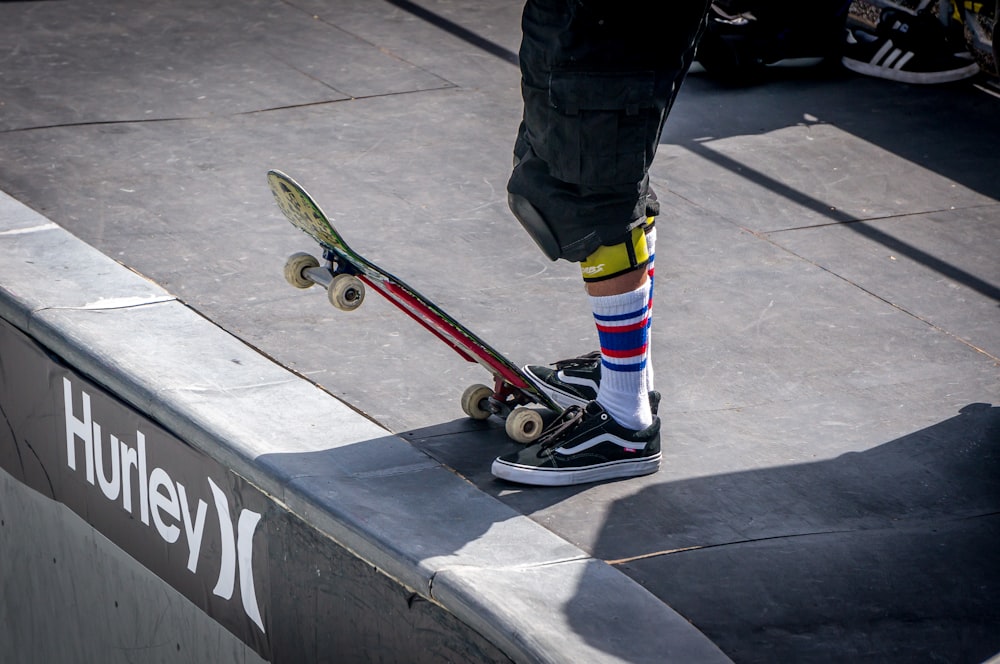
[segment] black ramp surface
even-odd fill
[[[909,87],[818,68],[775,68],[755,87],[724,87],[697,70],[688,77],[666,129],[651,179],[661,199],[652,354],[665,432],[664,467],[656,476],[603,485],[541,491],[495,482],[488,472],[493,457],[512,448],[496,424],[463,419],[457,399],[467,384],[487,378],[377,297],[350,315],[332,310],[318,291],[294,292],[280,277],[286,255],[314,248],[273,207],[263,173],[277,167],[303,182],[356,250],[417,288],[517,363],[544,363],[592,350],[597,341],[576,266],[546,261],[507,211],[505,187],[520,109],[518,71],[510,62],[519,42],[519,4],[463,0],[203,3],[176,0],[143,4],[87,0],[0,4],[0,187],[112,257],[156,281],[214,322],[398,432],[501,500],[644,584],[740,660],[978,661],[998,650],[997,411],[1000,400],[1000,158],[999,101],[967,85]]]

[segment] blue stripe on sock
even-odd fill
[[[644,359],[637,363],[629,364],[617,364],[608,362],[606,359],[602,359],[602,366],[612,371],[623,372],[639,372],[645,369],[647,363],[645,359]]]
[[[635,318],[640,318],[645,315],[647,311],[647,304],[643,302],[643,306],[635,311],[623,314],[607,315],[594,314],[594,318],[599,321],[606,322],[613,322],[632,319]]]
[[[637,352],[648,343],[649,326],[644,326],[639,329],[626,334],[617,334],[599,333],[599,341],[602,349],[612,351],[627,351],[634,348]]]

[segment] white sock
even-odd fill
[[[600,339],[602,358],[602,372],[597,401],[620,425],[633,430],[642,430],[653,423],[647,392],[649,313],[650,285],[649,281],[633,292],[618,295],[590,297],[591,304]]]
[[[654,272],[656,233],[657,234],[655,224],[646,234],[646,241],[649,257],[649,261],[647,267],[648,274],[649,294],[648,313],[652,321],[655,279]],[[654,373],[651,355],[652,345],[650,336],[650,342],[647,349],[646,386],[646,392],[654,390]]]

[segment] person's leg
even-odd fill
[[[708,6],[707,0],[637,6],[622,3],[528,0],[524,11],[521,56],[524,114],[515,148],[515,165],[508,187],[511,210],[548,258],[580,262],[601,344],[601,378],[596,401],[568,408],[534,445],[494,461],[493,473],[500,478],[531,484],[573,484],[656,472],[660,458],[659,420],[651,413],[648,394],[649,304],[650,300],[649,253],[643,228],[651,202],[647,171],[656,152],[664,122],[692,59]]]
[[[550,366],[528,365],[522,368],[535,385],[562,407],[583,406],[597,398],[602,372],[602,354],[598,349],[575,357],[554,362]],[[649,290],[648,311],[651,324],[655,290],[655,249],[657,233],[654,216],[649,216],[645,225],[646,243],[649,258],[646,268]],[[660,396],[654,389],[654,372],[652,362],[652,344],[648,343],[646,352],[645,385],[644,391],[648,396],[652,414],[657,414]],[[648,213],[658,215],[658,205]],[[591,295],[600,294],[596,289]],[[625,286],[634,285],[626,282]]]
[[[640,227],[632,230],[629,242],[610,247],[602,247],[581,264],[584,279],[600,343],[601,377],[596,400],[617,423],[633,430],[644,429],[652,424],[653,418],[648,397],[649,377],[648,372],[650,317],[649,303],[651,286],[648,275],[649,253],[644,230]]]
[[[654,222],[650,218],[646,232],[646,240],[649,257],[646,270],[649,284],[649,292],[648,307],[650,319],[650,324],[652,320],[655,289],[655,248],[657,232]],[[654,373],[652,361],[652,343],[650,343],[647,353],[647,361],[646,381],[645,393],[654,393]],[[653,413],[656,414],[655,404],[651,401],[651,408],[653,408]],[[651,333],[651,324],[650,325],[650,335]]]
[[[588,295],[594,297],[618,295],[632,292],[648,284],[648,295],[646,307],[651,328],[654,298],[655,274],[655,246],[657,233],[653,217],[649,217],[644,228],[646,251],[648,257],[645,267],[640,271],[626,274],[604,282],[590,282],[586,284]],[[653,370],[651,362],[651,345],[646,352],[646,366],[644,371],[645,383],[645,392],[653,391]]]

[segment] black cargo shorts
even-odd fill
[[[507,191],[528,200],[539,212],[558,240],[561,258],[581,262],[599,246],[623,242],[631,223],[646,216],[650,201],[648,171],[660,139],[663,124],[691,62],[704,22],[709,0],[659,0],[653,4],[626,0],[528,0],[523,11],[520,57],[524,111],[514,150],[515,164]]]

